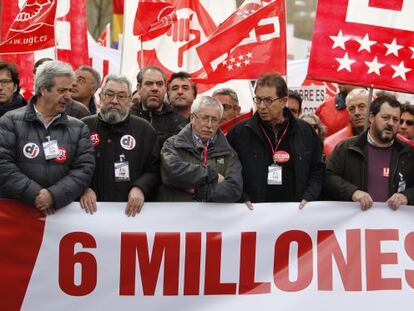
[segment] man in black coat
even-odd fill
[[[135,216],[142,209],[144,202],[153,195],[160,182],[159,171],[159,147],[156,132],[148,122],[135,116],[130,115],[129,110],[131,99],[131,85],[125,76],[108,75],[105,80],[100,93],[101,105],[101,111],[96,115],[81,119],[88,125],[95,151],[96,167],[91,187],[87,189],[80,199],[81,206],[88,213],[94,213],[96,209],[96,201],[128,202],[125,212],[128,216]]]
[[[13,63],[4,62],[0,62],[0,117],[4,115],[7,112],[24,106],[28,103],[19,92],[20,90],[19,81],[20,83],[18,71],[16,67]]]
[[[238,124],[227,136],[228,140],[239,156],[243,169],[244,200],[250,207],[252,202],[290,202],[295,201],[300,202],[299,208],[303,208],[307,201],[317,200],[320,194],[324,167],[319,139],[311,126],[302,120],[295,119],[286,106],[288,91],[287,84],[279,74],[265,74],[259,78],[256,85],[254,101],[258,109],[252,118]]]

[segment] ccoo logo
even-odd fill
[[[136,145],[136,141],[134,137],[130,135],[125,135],[121,137],[120,141],[121,147],[127,150],[131,150],[134,149],[135,145]]]
[[[23,152],[24,156],[30,159],[33,159],[37,157],[38,155],[40,150],[39,146],[34,143],[26,143],[23,148]]]

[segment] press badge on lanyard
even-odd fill
[[[59,154],[59,150],[57,140],[50,140],[50,136],[48,136],[46,137],[48,141],[43,143],[43,148],[45,156],[45,159],[48,160],[57,158]]]
[[[268,166],[268,172],[267,185],[283,185],[283,177],[282,179],[283,173],[282,166],[278,165],[277,162],[283,163],[289,160],[290,156],[287,152],[283,151],[277,151],[278,148],[288,129],[289,125],[288,123],[282,135],[278,141],[275,148],[273,148],[272,144],[270,139],[263,128],[261,127],[262,132],[267,139],[270,147],[272,151],[272,157],[274,163]]]
[[[127,161],[125,161],[125,157],[124,154],[121,154],[120,157],[120,161],[114,163],[115,177],[115,182],[125,182],[130,181],[129,166],[129,162]]]

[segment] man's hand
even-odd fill
[[[359,202],[362,210],[365,211],[372,207],[373,203],[373,200],[370,195],[366,192],[360,190],[356,190],[353,194],[352,196],[352,200],[355,202]]]
[[[299,209],[303,209],[305,205],[306,205],[308,201],[304,199],[303,198],[299,205]]]
[[[132,187],[129,193],[128,198],[127,209],[126,207],[125,213],[128,217],[132,216],[133,217],[138,213],[140,212],[144,204],[145,199],[144,195],[142,191],[139,187],[133,186],[135,187]]]
[[[245,201],[245,203],[249,210],[254,210],[254,207],[251,201]]]
[[[218,175],[218,183],[222,183],[225,179],[225,177],[223,175],[219,174]]]
[[[83,209],[84,209],[86,213],[91,214],[95,213],[97,211],[97,207],[96,204],[97,198],[96,194],[91,188],[87,188],[80,198],[80,204],[82,208]]]
[[[44,188],[40,190],[35,199],[35,207],[41,211],[44,215],[49,215],[54,214],[55,210],[53,206],[54,204],[53,198],[51,194],[47,189]]]
[[[396,210],[402,205],[407,205],[408,203],[408,199],[404,194],[400,193],[394,193],[386,202],[391,209]]]

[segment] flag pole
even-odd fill
[[[144,50],[143,45],[142,38],[140,35],[140,53],[141,51],[140,56],[140,71],[143,68],[144,64],[144,55],[143,57]]]
[[[370,88],[369,86],[368,102],[367,113],[366,112],[365,123],[364,130],[366,130],[369,126],[369,116],[370,106],[372,102],[373,96],[373,86],[372,84]]]

